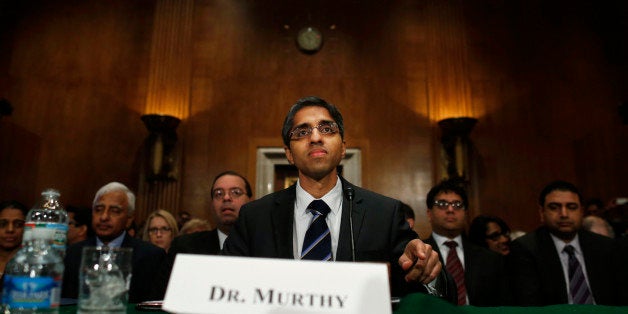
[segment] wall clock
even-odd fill
[[[323,42],[323,38],[322,34],[319,30],[314,27],[309,26],[301,29],[298,33],[296,38],[296,42],[298,47],[302,52],[310,54],[314,53],[320,50],[322,46]]]

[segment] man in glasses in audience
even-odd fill
[[[427,206],[427,215],[432,228],[432,236],[426,240],[439,254],[446,269],[454,280],[455,289],[458,297],[457,305],[492,306],[506,305],[511,303],[505,275],[505,262],[502,256],[485,248],[479,246],[473,243],[464,236],[467,219],[468,205],[468,198],[464,189],[457,183],[453,181],[444,181],[430,189],[428,193],[426,202]]]
[[[430,246],[423,243],[405,221],[401,208],[401,202],[355,186],[340,177],[337,168],[345,155],[344,127],[342,117],[336,107],[317,97],[307,97],[300,100],[291,108],[284,121],[282,132],[286,156],[290,164],[295,165],[298,170],[298,181],[290,187],[244,205],[223,249],[225,255],[295,259],[302,260],[388,262],[391,269],[391,292],[393,296],[400,296],[411,291],[426,289],[424,285],[434,281],[441,273],[442,267],[437,255]]]
[[[81,265],[82,249],[87,246],[100,246],[132,248],[132,274],[129,291],[129,302],[134,303],[155,299],[157,296],[151,293],[156,273],[162,265],[166,257],[166,251],[152,244],[130,236],[126,230],[133,220],[133,215],[135,208],[135,195],[129,188],[118,182],[111,182],[98,190],[93,201],[92,212],[92,225],[95,235],[75,244],[68,246],[64,262],[65,266],[62,291],[62,297],[74,299],[78,298],[79,292],[79,270]]]
[[[211,187],[210,194],[212,201],[212,212],[214,216],[216,224],[216,228],[209,231],[203,231],[179,236],[174,239],[168,252],[168,261],[165,265],[164,269],[160,272],[160,280],[157,288],[159,294],[164,295],[175,258],[178,253],[196,254],[217,255],[221,250],[224,243],[239,215],[240,207],[250,201],[252,197],[252,190],[248,181],[245,177],[234,171],[226,171],[219,174],[215,177]]]
[[[619,297],[617,291],[627,283],[617,280],[626,275],[626,265],[615,265],[617,250],[613,250],[613,239],[586,231],[582,227],[584,212],[581,194],[573,184],[565,181],[554,181],[543,187],[538,200],[538,210],[541,226],[535,230],[513,241],[511,245],[511,252],[508,258],[513,278],[512,284],[515,300],[518,305],[531,306],[543,306],[555,304],[583,304],[624,305],[628,304],[628,299]]]

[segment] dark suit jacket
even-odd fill
[[[355,245],[355,257],[357,261],[389,262],[391,269],[391,293],[395,296],[423,289],[422,285],[415,283],[407,284],[403,278],[403,272],[398,264],[398,260],[410,240],[418,238],[417,234],[409,228],[400,209],[401,202],[352,185],[346,181],[342,180],[343,189],[350,185],[354,190],[354,196],[352,216]],[[296,195],[296,189],[294,185],[287,189],[271,194],[242,206],[238,220],[232,229],[223,247],[223,254],[228,255],[274,258],[294,259],[293,243],[294,206]],[[336,261],[352,261],[352,254],[349,209],[350,203],[345,194],[343,205],[338,247],[335,257]]]
[[[156,299],[156,296],[152,294],[152,285],[156,275],[167,255],[164,250],[150,243],[126,235],[123,241],[121,247],[128,247],[133,249],[132,266],[132,274],[129,295],[129,302],[132,303]],[[96,237],[91,237],[86,240],[79,242],[68,247],[65,258],[65,266],[62,291],[62,297],[67,298],[78,298],[79,284],[79,272],[83,247],[88,246],[96,246]]]
[[[165,294],[176,256],[179,253],[195,254],[214,255],[218,255],[220,252],[220,247],[217,229],[209,231],[203,231],[175,237],[168,252],[168,256],[157,276],[153,292],[157,299],[163,299]]]
[[[503,257],[497,253],[476,245],[463,236],[462,239],[462,244],[464,259],[465,285],[470,305],[479,306],[494,306],[507,305],[512,303],[508,286],[505,269],[505,262]],[[445,267],[444,254],[441,253],[437,244],[433,237],[429,237],[425,242],[431,245],[438,252],[444,269]],[[453,284],[455,287],[455,280]]]
[[[508,256],[509,270],[512,276],[513,296],[517,305],[534,306],[542,306],[554,304],[564,304],[568,303],[567,289],[560,259],[548,229],[544,227],[540,227],[535,231],[513,241],[510,255]],[[614,278],[615,274],[612,267],[612,258],[613,240],[605,237],[582,230],[578,233],[579,241],[584,257],[589,284],[596,303],[606,305],[614,305],[618,303],[617,288],[614,284]]]

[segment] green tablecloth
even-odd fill
[[[598,314],[613,313],[628,313],[628,306],[623,307],[619,307],[595,305],[555,305],[543,307],[484,307],[464,306],[458,307],[432,296],[421,294],[411,294],[402,299],[400,303],[393,313],[396,314],[428,314],[455,313],[486,314],[587,314],[594,313]],[[127,314],[136,313],[166,313],[161,311],[137,311],[134,304],[129,304],[127,310]],[[60,314],[71,314],[76,313],[76,306],[72,305],[60,307]]]
[[[548,313],[555,314],[565,314],[616,313],[628,313],[628,306],[624,307],[619,307],[596,305],[556,305],[541,307],[486,307],[464,306],[455,306],[440,299],[428,295],[420,294],[412,294],[403,298],[399,306],[395,309],[394,314],[414,314],[437,313],[460,313],[483,314],[515,314],[519,313],[532,314],[544,314]]]

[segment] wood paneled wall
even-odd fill
[[[0,96],[9,99],[15,107],[13,115],[0,119],[0,199],[15,198],[31,205],[41,189],[52,186],[61,190],[64,203],[89,205],[96,190],[109,181],[122,181],[138,192],[140,188],[141,149],[148,133],[139,119],[164,93],[176,99],[175,109],[186,113],[178,132],[183,155],[177,189],[180,209],[211,220],[209,187],[214,176],[227,168],[239,171],[255,182],[255,148],[259,146],[281,146],[280,129],[286,111],[300,96],[318,95],[337,105],[345,116],[347,146],[363,149],[363,186],[409,203],[418,214],[417,230],[424,236],[430,231],[425,216],[425,194],[438,178],[438,119],[466,114],[480,119],[471,136],[475,151],[474,203],[469,214],[490,213],[502,216],[516,229],[529,230],[538,224],[536,201],[538,191],[549,181],[558,178],[574,181],[588,197],[609,198],[627,194],[628,126],[622,125],[616,111],[619,102],[628,99],[627,67],[628,37],[625,23],[628,5],[619,0],[603,4],[586,1],[396,1],[318,1],[296,5],[289,1],[250,1],[196,0],[177,14],[160,13],[159,8],[172,5],[173,1],[86,1],[1,0]],[[323,50],[309,56],[296,50],[293,38],[301,26],[316,25],[326,37]],[[155,40],[169,37],[173,44],[189,35],[189,48],[174,45],[181,59],[168,57],[163,62],[155,59],[167,50]],[[175,65],[189,62],[190,74],[171,84],[167,73],[183,74]],[[163,28],[167,36],[153,33]]]

